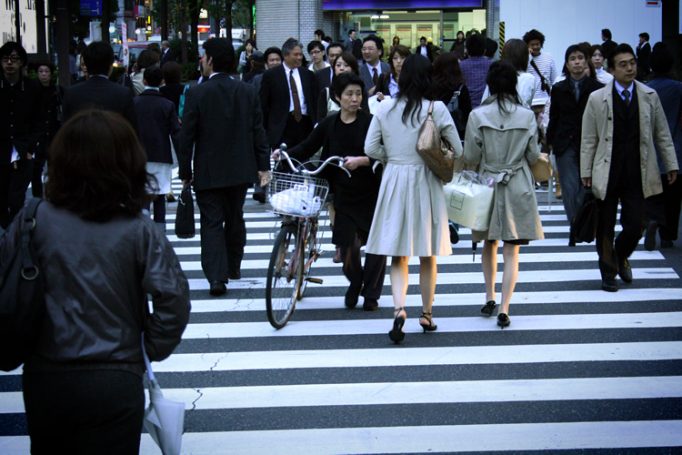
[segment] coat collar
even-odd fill
[[[643,96],[647,96],[656,93],[654,89],[636,80],[635,79],[634,84],[635,88],[640,101],[641,102]],[[612,94],[614,86],[615,79],[606,84],[607,85],[603,88],[602,97],[602,101],[612,103]]]

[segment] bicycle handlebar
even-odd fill
[[[344,167],[344,158],[339,156],[331,156],[321,163],[318,168],[313,171],[308,170],[302,167],[298,167],[293,164],[289,155],[286,151],[287,146],[284,142],[280,146],[280,160],[284,159],[295,173],[301,173],[306,175],[315,176],[321,172],[329,164],[336,166],[346,172],[349,178],[351,177],[350,171]]]

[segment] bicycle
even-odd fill
[[[315,177],[329,164],[337,166],[342,169],[350,176],[350,172],[343,167],[344,158],[337,156],[328,157],[315,171],[306,170],[305,165],[314,162],[300,163],[297,167],[286,152],[286,144],[281,144],[280,149],[280,162],[284,160],[295,173],[274,172],[268,190],[269,199],[275,213],[284,217],[280,230],[276,236],[268,267],[265,295],[267,317],[270,324],[276,329],[280,329],[286,325],[295,310],[296,302],[303,298],[308,283],[323,284],[323,280],[309,276],[312,266],[322,252],[318,236],[318,219],[325,202],[330,187],[326,180]]]

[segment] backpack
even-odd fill
[[[12,371],[21,365],[33,351],[37,340],[45,311],[44,278],[36,261],[34,247],[31,241],[36,225],[36,217],[37,209],[42,200],[38,198],[31,198],[26,205],[20,219],[14,222],[20,223],[16,233],[19,241],[10,257],[0,259],[7,259],[0,266],[0,369],[4,371]]]

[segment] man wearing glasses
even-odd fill
[[[9,41],[0,48],[0,58],[2,69],[2,76],[0,80],[0,148],[0,226],[5,229],[17,213],[23,207],[26,191],[32,175],[33,158],[40,137],[41,93],[38,83],[23,76],[23,69],[27,61],[27,53],[19,43]]]

